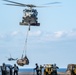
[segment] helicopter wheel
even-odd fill
[[[22,20],[22,23],[24,23],[24,20]]]

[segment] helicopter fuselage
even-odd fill
[[[24,16],[22,18],[22,22],[20,22],[20,25],[28,25],[29,24],[33,26],[39,26],[40,24],[40,22],[39,24],[37,20],[39,19],[37,17],[38,13],[36,9],[25,9],[24,11],[23,9]]]
[[[17,59],[12,58],[8,58],[8,61],[17,60]]]

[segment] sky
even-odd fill
[[[44,0],[11,0],[14,1],[19,2],[27,4],[41,5],[45,5],[46,3],[57,2],[61,2],[58,4],[54,4],[48,5],[52,7],[40,8],[35,8],[38,12],[38,21],[40,24],[41,25],[37,27],[35,26],[31,26],[31,30],[29,32],[27,44],[27,49],[24,47],[26,47],[25,42],[27,32],[28,28],[28,26],[20,26],[19,23],[20,22],[22,21],[23,14],[23,10],[27,8],[23,7],[18,7],[3,5],[8,2],[6,2],[2,0],[0,0],[0,64],[1,66],[3,62],[7,64],[12,64],[12,65],[17,62],[15,61],[9,61],[8,62],[7,57],[10,57],[10,53],[13,58],[18,58],[20,59],[24,49],[25,51],[26,49],[26,54],[29,59],[30,62],[29,65],[26,65],[23,67],[18,66],[21,68],[28,68],[35,67],[35,63],[38,63],[40,65],[48,64],[52,64],[56,63],[58,67],[66,68],[68,64],[74,63],[75,65],[76,63],[75,57],[76,53],[76,0]]]

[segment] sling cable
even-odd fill
[[[28,59],[26,54],[27,46],[28,35],[30,30],[30,25],[29,25],[26,36],[24,49],[22,55],[21,59],[19,59],[17,60],[17,64],[20,66],[29,65],[29,59]],[[25,51],[25,56],[24,54]]]

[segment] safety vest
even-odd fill
[[[14,70],[17,71],[18,71],[18,67],[16,66],[14,66]]]
[[[6,66],[2,66],[2,70],[5,71],[6,70]]]

